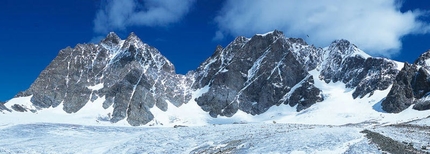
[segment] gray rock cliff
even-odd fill
[[[210,86],[209,92],[196,99],[198,104],[213,117],[222,116],[232,116],[239,110],[254,115],[263,113],[273,106],[283,104],[288,104],[291,106],[297,106],[297,112],[304,109],[315,103],[323,100],[321,91],[313,85],[313,76],[310,75],[302,64],[298,62],[296,58],[289,48],[291,48],[291,44],[280,31],[275,31],[266,35],[256,35],[250,39],[242,37],[237,38],[225,48],[218,47],[213,55],[203,63],[197,70],[195,87]]]
[[[407,108],[413,103],[414,97],[413,90],[411,86],[411,83],[413,78],[415,74],[416,69],[415,66],[407,63],[406,62],[404,66],[402,69],[398,74],[395,79],[395,81],[390,91],[385,100],[383,100],[381,104],[383,110],[392,113],[397,113],[402,111]]]
[[[420,110],[430,110],[430,101],[429,97],[430,87],[430,78],[429,73],[430,67],[430,63],[428,63],[430,58],[430,51],[427,51],[420,56],[413,64],[408,64],[406,63],[404,67],[399,73],[396,77],[396,81],[393,85],[393,87],[390,92],[386,99],[382,102],[382,106],[385,111],[392,113],[396,113],[400,112],[414,104],[413,109]]]

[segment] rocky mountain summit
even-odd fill
[[[206,60],[195,70],[191,71],[185,75],[176,74],[173,64],[156,49],[144,43],[132,32],[125,40],[121,40],[115,33],[110,33],[99,44],[79,44],[73,48],[69,47],[60,51],[58,55],[39,76],[29,89],[16,96],[31,96],[31,101],[37,110],[61,107],[66,113],[75,113],[84,107],[88,103],[102,98],[104,102],[101,107],[105,109],[112,108],[113,112],[109,115],[108,120],[114,123],[124,119],[131,125],[136,126],[146,124],[154,119],[153,108],[157,108],[162,111],[168,111],[170,105],[178,107],[188,103],[196,103],[213,118],[220,116],[231,117],[240,111],[253,115],[264,114],[269,108],[283,104],[291,106],[298,112],[305,110],[317,103],[324,103],[325,98],[324,89],[317,85],[315,81],[320,79],[324,84],[342,83],[345,90],[353,90],[352,95],[348,96],[357,99],[371,97],[375,91],[386,90],[391,87],[391,91],[382,104],[383,109],[388,112],[399,112],[414,104],[414,109],[423,110],[429,109],[430,101],[426,100],[429,91],[428,68],[427,61],[430,57],[430,53],[426,52],[413,64],[405,64],[384,58],[372,57],[361,51],[358,47],[346,40],[336,40],[327,47],[323,48],[307,44],[302,38],[286,38],[281,31],[275,31],[264,34],[258,34],[250,38],[238,37],[224,48],[220,46],[216,48],[214,54]],[[30,111],[25,106],[17,104],[6,104],[5,108],[0,105],[0,110],[10,110],[9,107],[16,111]]]
[[[29,89],[22,93],[26,95],[32,95],[31,101],[36,107],[41,108],[57,107],[61,105],[64,111],[68,113],[73,113],[78,111],[85,106],[88,101],[93,101],[104,96],[103,108],[107,109],[112,106],[114,109],[110,119],[111,122],[116,122],[125,118],[132,125],[138,125],[145,124],[154,118],[149,109],[155,106],[161,110],[166,111],[168,103],[179,106],[190,99],[190,94],[188,88],[192,85],[185,76],[176,74],[173,64],[160,54],[158,50],[144,43],[133,33],[125,40],[121,40],[115,33],[110,33],[107,37],[98,44],[79,44],[74,48],[68,48],[61,50],[59,54],[39,76]]]
[[[289,45],[281,32],[275,31],[264,36],[257,35],[249,39],[240,36],[224,49],[218,47],[213,56],[205,61],[196,71],[196,87],[209,86],[209,92],[204,94],[196,100],[199,105],[213,117],[218,115],[227,116],[232,116],[238,110],[254,115],[263,113],[269,108],[274,105],[287,104],[291,106],[297,106],[297,112],[304,109],[315,103],[323,100],[320,90],[313,85],[313,77],[304,69],[302,64],[297,61],[292,52],[289,51]]]

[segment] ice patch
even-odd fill
[[[404,67],[404,63],[402,62],[394,61],[397,67],[397,71],[398,69],[399,71]]]
[[[356,55],[360,56],[365,59],[372,57],[363,51],[357,48],[354,49],[357,49],[353,51],[356,51],[350,56],[356,56]]]
[[[426,59],[425,62],[425,66],[430,66],[430,59]]]
[[[274,33],[274,31],[272,31],[262,34],[255,34],[258,36],[266,37],[264,36]]]
[[[93,91],[96,91],[101,89],[105,86],[104,85],[103,83],[99,83],[99,84],[92,86],[88,86],[87,88]]]

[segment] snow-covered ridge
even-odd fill
[[[258,36],[263,36],[263,37],[268,35],[274,33],[274,31],[269,31],[269,32],[262,34],[255,34]]]

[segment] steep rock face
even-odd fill
[[[355,89],[352,95],[353,98],[362,98],[368,94],[371,96],[375,90],[385,90],[392,84],[398,72],[399,72],[397,63],[389,59],[381,58],[371,57],[346,40],[336,40],[329,46],[325,48],[317,48],[312,45],[309,45],[301,39],[288,38],[288,41],[292,43],[290,49],[294,54],[297,60],[305,66],[308,71],[316,70],[320,72],[319,79],[323,80],[327,83],[334,82],[340,82],[345,83],[345,88]]]
[[[421,55],[413,64],[405,64],[405,66],[399,74],[397,75],[396,80],[389,94],[382,104],[384,110],[393,113],[397,113],[402,111],[410,106],[414,104],[413,109],[420,110],[430,110],[430,101],[429,97],[430,87],[430,72],[429,74],[430,66],[430,50]]]
[[[429,110],[430,108],[430,101],[429,97],[430,87],[430,79],[429,70],[427,66],[424,66],[420,68],[416,74],[413,80],[412,86],[415,98],[416,98],[415,103],[414,101],[415,105],[413,107],[414,109],[419,110]]]
[[[413,81],[412,87],[414,91],[414,95],[416,99],[413,108],[417,110],[429,110],[430,108],[430,95],[429,97],[430,89],[430,72],[429,74],[430,68],[430,50],[428,50],[428,51],[422,54],[414,63],[416,65],[420,67]]]
[[[412,85],[414,97],[418,99],[428,95],[428,92],[430,92],[430,85],[429,74],[428,70],[424,67],[420,67],[415,73],[413,78],[411,82],[411,87]]]
[[[430,101],[427,97],[426,99],[421,99],[417,100],[414,102],[415,104],[413,107],[413,109],[421,111],[426,110],[430,110]]]
[[[398,74],[395,79],[395,81],[390,91],[385,100],[383,100],[381,104],[383,110],[388,112],[391,113],[397,113],[402,111],[412,105],[414,98],[413,90],[411,86],[412,83],[415,75],[416,69],[415,65],[410,65],[412,64],[405,63],[404,67],[402,69]]]
[[[191,83],[185,76],[175,74],[174,66],[154,48],[142,43],[140,39],[132,33],[126,40],[121,40],[115,33],[110,33],[107,37],[98,44],[79,44],[74,48],[68,48],[61,50],[58,55],[40,75],[27,91],[24,92],[25,95],[33,95],[31,101],[35,106],[45,108],[63,105],[63,110],[69,113],[74,113],[80,110],[88,102],[101,97],[105,97],[103,108],[113,107],[111,122],[116,122],[125,118],[132,125],[138,125],[145,124],[154,118],[149,109],[155,106],[164,111],[167,111],[167,103],[171,103],[176,106],[186,103],[191,97],[188,88]]]
[[[291,47],[291,43],[287,41],[280,30],[264,35],[256,35],[250,39],[242,37],[238,37],[224,49],[218,47],[215,53],[208,59],[197,69],[195,87],[210,86],[209,91],[196,99],[198,104],[213,117],[220,116],[232,116],[239,110],[254,115],[263,113],[268,110],[271,106],[283,104],[288,104],[293,107],[298,104],[297,111],[304,109],[315,103],[323,100],[320,90],[313,86],[313,78],[307,71],[302,64],[298,62],[293,54],[289,49]]]
[[[371,57],[364,60],[362,71],[356,76],[359,78],[361,77],[361,79],[351,79],[349,81],[344,78],[343,82],[347,82],[347,86],[356,87],[355,92],[354,90],[353,97],[355,98],[359,97],[362,98],[368,94],[372,96],[375,90],[384,90],[388,88],[393,84],[395,78],[399,71],[397,69],[399,66],[393,61],[382,58],[375,58]],[[351,74],[345,73],[346,76]]]
[[[297,60],[305,66],[307,71],[311,71],[315,69],[319,70],[323,61],[325,60],[323,56],[325,51],[324,49],[320,48],[318,48],[312,45],[308,45],[303,39],[299,38],[288,38],[287,41],[291,43],[289,50],[291,50],[294,54]]]

